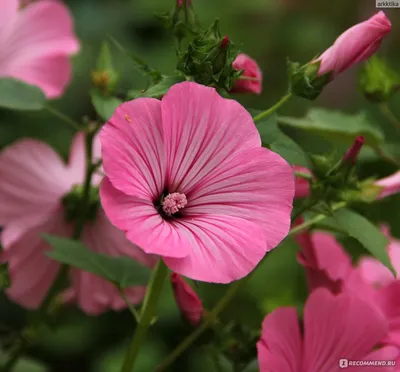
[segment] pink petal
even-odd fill
[[[295,189],[295,199],[308,197],[311,193],[310,188],[310,182],[306,179],[297,176],[296,178]],[[304,173],[310,175],[312,175],[311,171],[307,168],[295,165],[294,164],[293,169],[294,171]]]
[[[389,176],[379,180],[375,182],[375,185],[382,187],[382,189],[379,195],[379,199],[384,198],[400,192],[400,171],[397,171],[397,172]]]
[[[128,195],[135,196],[153,202],[159,199],[164,191],[165,179],[165,163],[163,133],[160,105],[160,100],[144,98],[124,103],[117,108],[114,114],[103,128],[100,136],[102,148],[104,170],[114,187]]]
[[[292,308],[280,308],[265,317],[262,327],[262,333],[260,341],[257,343],[258,357],[260,372],[299,372],[301,368],[301,363],[302,343],[298,319],[296,309]]]
[[[249,221],[236,217],[225,215],[210,214],[198,216],[192,219],[180,219],[174,223],[178,234],[187,242],[185,247],[188,253],[184,258],[177,258],[163,257],[165,264],[173,271],[195,280],[219,283],[227,283],[242,278],[252,271],[265,254],[267,250],[266,243],[267,239],[259,226]]]
[[[47,220],[42,223],[38,226],[29,230],[17,241],[10,246],[5,245],[2,260],[9,262],[9,270],[11,278],[11,287],[6,290],[7,295],[14,301],[28,308],[36,308],[39,306],[55,278],[59,268],[59,264],[45,255],[45,252],[51,248],[40,236],[41,233],[47,233],[55,235],[70,236],[72,230],[65,225],[64,216],[60,209],[55,214],[49,215]]]
[[[0,16],[0,24],[3,28],[5,26],[8,21],[9,23],[11,19],[12,21],[17,14],[17,13],[19,5],[19,0],[2,0]]]
[[[396,347],[390,346],[386,346],[372,352],[365,357],[364,360],[369,361],[395,361],[399,358],[400,354],[400,349]],[[381,366],[373,366],[371,365],[367,367],[364,366],[360,367],[352,367],[351,370],[355,372],[365,372],[366,370],[369,372],[382,372],[383,369],[386,372],[390,372],[398,370],[396,367],[386,366],[385,367]],[[398,363],[395,364],[398,365]]]
[[[139,248],[135,246],[126,239],[123,232],[114,227],[108,220],[103,211],[99,209],[95,222],[91,224],[86,224],[83,234],[83,241],[87,247],[96,252],[113,256],[128,256],[151,268],[156,262],[156,257],[144,254]],[[100,277],[90,273],[77,270],[73,270],[73,286],[75,289],[78,303],[82,310],[89,314],[98,314],[110,309],[119,310],[126,307],[125,303],[121,298],[119,293],[115,286]],[[145,293],[145,287],[141,286],[133,287],[125,291],[131,303],[136,304],[141,301]]]
[[[256,61],[247,55],[242,53],[236,57],[233,63],[233,68],[239,71],[244,70],[244,71],[242,76],[256,79],[258,80],[236,80],[232,92],[253,93],[257,94],[261,94],[262,88],[262,72]]]
[[[106,176],[101,183],[100,192],[101,201],[106,214],[112,224],[125,232],[128,239],[144,250],[147,254],[157,254],[163,256],[183,257],[187,255],[190,249],[189,240],[180,231],[179,225],[165,221],[151,202],[127,195],[114,188],[109,179]]]
[[[164,135],[167,169],[167,188],[170,193],[174,192],[189,193],[203,178],[207,176],[223,162],[233,157],[242,150],[261,147],[260,137],[250,114],[237,101],[224,99],[212,88],[189,82],[184,82],[171,87],[169,91],[162,100],[162,119],[164,130]]]
[[[314,290],[307,301],[304,312],[304,351],[303,370],[310,372],[330,372],[338,370],[338,361],[343,358],[351,360],[362,360],[381,341],[388,331],[388,325],[383,315],[368,304],[355,296],[345,293],[335,296],[325,289]]]
[[[47,144],[34,140],[22,140],[5,149],[0,154],[0,201],[1,206],[0,211],[0,225],[8,224],[12,219],[17,218],[26,214],[37,213],[50,210],[59,203],[61,198],[71,187],[74,181],[67,170],[65,165],[57,153]]]
[[[290,216],[294,192],[294,177],[291,167],[278,155],[266,149],[260,148],[242,150],[228,159],[222,162],[206,175],[187,193],[188,204],[182,212],[185,217],[191,218],[203,214],[213,214],[237,217],[257,224],[264,230],[268,251],[278,245],[288,233],[290,226]]]

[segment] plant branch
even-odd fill
[[[268,109],[254,117],[253,120],[255,122],[271,115],[272,114],[284,104],[292,97],[292,93],[290,92],[284,96],[274,105]]]

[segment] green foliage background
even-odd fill
[[[286,57],[305,63],[329,46],[340,33],[350,26],[372,15],[376,10],[374,0],[338,0],[329,2],[316,0],[192,0],[204,25],[209,25],[216,17],[220,18],[222,32],[227,35],[245,52],[258,61],[264,73],[263,92],[262,96],[237,96],[238,101],[254,109],[264,109],[270,106],[286,92]],[[152,14],[170,9],[174,0],[68,0],[69,5],[76,21],[76,29],[81,42],[81,53],[74,58],[74,78],[64,97],[53,104],[61,111],[77,119],[93,111],[88,94],[91,82],[90,73],[93,68],[103,40],[111,36],[147,61],[150,65],[167,73],[174,71],[175,59],[172,37],[159,24]],[[99,317],[89,317],[70,307],[62,313],[62,325],[51,335],[44,333],[40,343],[28,351],[33,361],[19,366],[19,372],[53,371],[110,372],[119,371],[124,349],[134,328],[134,323],[128,312],[105,314]],[[300,309],[307,295],[303,271],[296,261],[297,245],[288,239],[276,250],[270,253],[250,280],[247,286],[223,315],[223,321],[237,320],[257,331],[265,314],[278,306],[292,305]],[[66,159],[73,133],[65,124],[43,112],[36,113],[0,111],[0,148],[19,138],[29,136],[47,141]],[[190,330],[181,322],[169,285],[161,302],[158,322],[151,330],[149,340],[143,348],[137,371],[150,371]],[[375,125],[383,128],[389,143],[399,143],[399,134],[372,104],[368,103],[357,89],[357,69],[351,69],[330,84],[315,102],[315,106],[339,109],[349,113],[367,110]],[[359,206],[364,215],[374,220],[390,223],[394,235],[400,236],[400,195],[367,208]],[[143,89],[145,81],[132,67],[129,59],[113,47],[112,52],[115,66],[122,76],[119,86],[120,90]],[[193,348],[172,367],[171,371],[214,372],[207,352],[201,348]],[[380,55],[388,57],[393,67],[400,66],[400,8],[387,12],[393,23],[393,32],[381,47]],[[344,149],[343,144],[286,128],[286,132],[306,149],[313,152],[324,152],[333,147],[340,151]],[[358,172],[365,176],[386,176],[396,169],[383,162],[370,150],[364,150]],[[0,305],[0,323],[19,330],[28,318],[27,313],[1,296]],[[222,286],[199,284],[199,293],[209,309],[226,288]],[[279,112],[286,116],[302,116],[312,103],[296,97]],[[345,244],[352,252],[363,253],[362,248],[353,239],[347,238]],[[389,102],[396,115],[400,118],[400,93]]]

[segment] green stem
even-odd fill
[[[155,372],[162,372],[182,354],[186,350],[217,320],[218,316],[226,307],[246,281],[248,277],[243,280],[239,281],[232,284],[225,294],[211,311],[206,315],[202,324],[197,328],[174,349],[158,366]],[[291,229],[289,232],[288,237],[299,233],[305,230],[328,217],[326,214],[320,214],[306,221],[302,224]],[[338,202],[332,206],[332,211],[335,211],[346,206],[346,202]],[[121,372],[131,372],[127,370]]]
[[[259,114],[253,118],[254,123],[255,122],[264,118],[267,117],[272,114],[284,104],[292,97],[292,93],[290,92],[284,96],[274,105],[265,111]]]
[[[398,129],[400,129],[400,122],[395,116],[390,109],[387,103],[382,103],[380,106],[381,111],[384,116]]]
[[[154,271],[147,290],[144,301],[139,322],[138,322],[134,336],[130,346],[126,354],[124,362],[121,369],[121,372],[130,372],[132,371],[140,349],[145,339],[148,329],[152,322],[155,315],[158,301],[162,292],[163,286],[168,274],[168,269],[163,261],[160,259]]]
[[[124,301],[126,303],[127,307],[135,319],[138,324],[140,320],[140,318],[139,314],[136,310],[132,305],[129,300],[126,296],[123,290],[123,289],[118,286],[116,286],[119,293],[121,297]]]
[[[393,165],[398,168],[400,168],[400,163],[399,163],[394,159],[386,154],[385,153],[381,148],[377,147],[374,149],[377,155],[383,160]]]
[[[65,123],[67,124],[76,130],[81,130],[81,126],[73,120],[66,115],[59,111],[53,107],[47,106],[45,106],[45,109],[50,113],[60,119]]]
[[[211,311],[207,315],[204,319],[203,323],[192,332],[161,364],[160,363],[156,369],[156,372],[162,372],[174,361],[195,341],[217,320],[218,316],[224,309],[235,295],[241,286],[245,279],[241,281],[237,281],[231,285],[225,294]]]

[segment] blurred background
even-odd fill
[[[374,0],[338,0],[334,1],[306,0],[192,0],[202,23],[206,27],[216,18],[220,19],[222,33],[228,35],[243,51],[257,60],[263,71],[263,95],[237,96],[238,100],[248,108],[265,109],[277,101],[287,90],[286,57],[294,61],[306,62],[330,46],[339,34],[354,24],[366,19],[376,12]],[[74,78],[63,98],[52,103],[61,111],[78,120],[92,110],[88,93],[91,83],[91,71],[94,67],[101,43],[111,35],[127,49],[146,60],[150,65],[166,73],[173,72],[175,65],[174,41],[152,13],[167,11],[174,5],[174,0],[68,0],[68,5],[75,18],[77,35],[81,41],[81,53],[74,58]],[[29,349],[29,359],[19,364],[17,372],[62,372],[66,371],[93,372],[119,372],[124,351],[136,325],[128,312],[105,314],[99,317],[88,317],[72,307],[63,311],[60,325],[52,334],[44,333],[40,343]],[[288,239],[264,260],[245,288],[222,316],[224,322],[239,321],[254,331],[258,330],[264,315],[278,306],[291,305],[301,308],[307,295],[303,271],[296,263],[296,244]],[[349,113],[366,110],[374,124],[383,128],[390,143],[399,142],[399,135],[374,105],[367,102],[357,88],[357,67],[348,71],[331,83],[314,103],[296,97],[280,110],[281,115],[302,116],[311,105],[339,109]],[[66,125],[45,113],[19,113],[0,111],[0,149],[23,136],[41,139],[49,143],[66,158],[73,133]],[[142,350],[137,371],[149,372],[191,331],[181,319],[168,285],[160,302],[158,322],[151,329],[147,343]],[[364,214],[376,221],[389,223],[395,236],[400,237],[400,197],[395,197],[368,208]],[[207,348],[195,346],[172,367],[170,371],[195,372],[214,372]],[[128,57],[112,46],[112,51],[115,67],[122,75],[118,90],[143,89],[145,81],[134,69]],[[393,31],[382,45],[379,54],[388,58],[393,67],[400,66],[400,8],[386,11],[393,24]],[[25,324],[29,315],[22,309],[11,303],[2,295],[0,301],[0,324],[17,330]],[[366,150],[363,154],[359,169],[360,175],[385,176],[394,171],[393,167]],[[306,149],[313,152],[327,151],[330,145],[342,151],[342,144],[330,144],[318,137],[292,131],[288,133]],[[198,290],[207,308],[211,308],[227,287],[198,283]],[[389,102],[394,113],[400,118],[400,93]],[[346,239],[343,244],[358,255],[362,249],[351,239]]]

